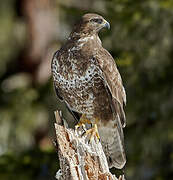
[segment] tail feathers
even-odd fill
[[[107,122],[107,126],[100,126],[99,130],[101,138],[101,142],[103,147],[103,149],[107,158],[108,163],[109,167],[110,168],[114,167],[118,169],[122,169],[124,166],[126,162],[126,158],[124,150],[124,141],[123,132],[120,120],[118,117],[116,121],[112,121],[108,123]]]
[[[114,142],[113,140],[112,144],[107,144],[107,151],[105,151],[109,167],[111,168],[114,167],[118,169],[122,169],[124,166],[126,162],[126,159],[123,145],[121,141],[119,133],[116,127],[116,131],[114,133]]]

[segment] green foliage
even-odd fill
[[[173,75],[173,52],[172,48],[173,44],[173,4],[172,0],[147,0],[143,1],[131,0],[113,0],[91,1],[69,0],[71,1],[57,2],[55,7],[60,16],[59,37],[56,44],[63,42],[67,36],[76,20],[83,14],[87,12],[97,12],[105,17],[111,23],[111,30],[101,32],[100,35],[103,42],[103,46],[111,52],[117,64],[121,74],[127,94],[127,104],[126,108],[127,122],[127,126],[125,129],[125,141],[128,162],[127,160],[126,173],[127,179],[156,180],[172,179],[173,175],[173,91],[173,83],[172,79]],[[56,100],[52,87],[51,78],[42,84],[36,81],[33,73],[29,72],[24,67],[21,71],[22,54],[30,51],[25,47],[28,43],[27,30],[27,20],[18,11],[22,11],[19,1],[15,1],[6,1],[0,8],[0,60],[0,77],[1,81],[0,92],[0,155],[0,179],[54,179],[55,172],[58,168],[58,164],[55,153],[43,150],[46,145],[42,144],[42,140],[48,137],[52,139],[53,124],[54,120],[53,111],[58,107],[62,110],[64,115],[70,117],[63,105]],[[50,143],[47,147],[51,149]]]
[[[58,167],[57,165],[58,159],[57,155],[54,151],[48,152],[40,151],[39,149],[35,149],[35,150],[26,151],[22,153],[19,155],[9,154],[3,155],[0,159],[0,171],[1,179],[5,179],[8,180],[12,179],[25,180],[37,179],[39,180],[43,179],[47,180],[48,179],[53,180]]]

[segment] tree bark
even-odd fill
[[[98,180],[96,179],[103,180],[118,180],[115,176],[110,173],[106,158],[102,148],[101,144],[97,139],[93,139],[89,144],[86,136],[81,136],[80,133],[72,129],[67,128],[65,124],[65,122],[60,115],[58,111],[55,112],[56,120],[55,126],[57,142],[56,146],[58,151],[60,166],[61,169],[57,172],[56,177],[59,180]],[[124,176],[119,176],[119,180],[124,180]]]

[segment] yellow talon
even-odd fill
[[[90,135],[89,140],[89,144],[94,137],[95,135],[96,137],[100,142],[100,137],[98,131],[97,124],[99,120],[98,118],[95,118],[95,122],[91,129],[86,130],[82,135],[82,136],[86,135]],[[79,122],[75,127],[76,131],[79,127],[83,126],[84,128],[86,123],[87,123],[92,125],[91,121],[88,119],[87,118],[85,114],[82,114],[82,115]]]
[[[89,138],[89,144],[91,141],[94,137],[95,135],[100,142],[100,137],[98,131],[97,124],[94,124],[93,128],[90,129],[86,131],[83,135],[86,135],[91,134]]]
[[[90,120],[86,118],[86,115],[84,114],[83,113],[79,121],[79,122],[75,127],[76,131],[79,127],[84,126],[85,126],[86,123],[91,124],[92,124]]]
[[[98,118],[95,118],[95,122],[92,128],[88,130],[84,133],[82,134],[85,135],[91,134],[89,138],[89,144],[90,142],[95,135],[96,137],[100,142],[100,137],[98,131],[97,124],[99,120]]]

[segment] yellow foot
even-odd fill
[[[79,121],[79,123],[75,126],[75,130],[76,130],[82,126],[83,127],[84,127],[86,123],[91,124],[92,124],[90,120],[86,118],[86,115],[84,114],[83,113]]]
[[[95,137],[99,140],[97,141],[100,141],[100,137],[98,131],[97,124],[93,124],[95,125],[90,129],[85,132],[84,132],[82,136],[85,135],[91,134],[90,135],[88,144],[89,143],[90,143],[93,138]]]

